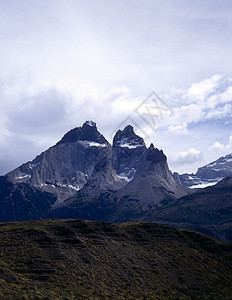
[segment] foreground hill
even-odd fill
[[[7,299],[231,299],[232,288],[231,284],[232,280],[232,244],[220,242],[195,232],[186,230],[179,230],[165,225],[150,223],[136,223],[115,225],[107,223],[76,220],[44,220],[40,221],[15,223],[5,223],[0,225],[0,299]]]

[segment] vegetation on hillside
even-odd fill
[[[0,224],[0,299],[231,299],[232,289],[232,244],[220,242],[196,232],[185,230],[178,230],[163,224],[145,223],[112,224],[79,220],[45,220],[29,222]]]

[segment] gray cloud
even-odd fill
[[[0,33],[1,51],[0,61],[2,70],[17,72],[27,70],[34,75],[44,79],[56,79],[75,82],[91,83],[102,89],[121,84],[125,85],[139,93],[146,94],[155,89],[159,92],[163,92],[173,86],[182,87],[191,82],[198,81],[213,74],[231,72],[230,51],[232,42],[230,38],[232,29],[230,15],[232,4],[228,0],[216,1],[187,1],[180,0],[174,1],[132,1],[96,1],[36,1],[26,2],[22,0],[16,1],[1,1],[0,6],[2,12],[0,21],[1,29]]]

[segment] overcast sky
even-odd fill
[[[0,174],[4,174],[24,162],[30,160],[56,142],[71,128],[82,125],[85,120],[95,120],[100,131],[110,140],[114,131],[128,123],[133,123],[136,131],[143,136],[147,144],[152,142],[167,154],[171,171],[195,172],[197,168],[223,155],[232,153],[232,62],[231,58],[232,42],[232,0],[165,0],[138,0],[95,0],[83,1],[71,0],[0,0]],[[160,98],[147,98],[152,92],[156,92]],[[158,103],[162,110],[155,108]]]

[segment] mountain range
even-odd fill
[[[204,189],[189,189],[190,184],[184,178],[194,177],[211,180],[229,175],[232,154],[198,169],[197,173],[193,175],[172,173],[169,169],[166,155],[152,144],[148,148],[145,144],[144,140],[135,133],[132,126],[128,125],[122,130],[118,130],[114,136],[112,146],[98,130],[96,124],[92,121],[86,121],[82,126],[73,129],[66,133],[58,143],[39,155],[35,159],[24,164],[0,178],[0,222],[17,221],[24,221],[53,218],[94,220],[114,223],[146,221],[168,223],[180,228],[188,228],[197,230],[222,240],[232,240],[232,193],[230,177],[226,178],[215,185]]]
[[[6,190],[1,200],[8,203],[11,207],[13,214],[9,215],[9,219],[3,221],[31,220],[37,218],[51,217],[58,218],[76,218],[109,220],[117,222],[134,220],[133,215],[140,218],[149,210],[155,210],[169,202],[182,196],[187,195],[190,191],[175,181],[167,165],[167,159],[162,150],[158,150],[152,143],[148,149],[142,138],[136,135],[133,129],[129,124],[124,130],[118,130],[114,137],[112,146],[98,130],[95,122],[87,121],[82,126],[71,130],[54,146],[42,153],[33,160],[24,164],[7,174],[2,180],[8,185],[12,184],[17,191],[22,187],[33,187],[35,197],[39,193],[43,195],[42,199],[51,196],[50,207],[46,210],[41,211],[41,215],[35,214],[28,214],[26,210],[19,209],[14,200],[14,196],[10,189]]]
[[[182,174],[181,175],[176,172],[175,171],[173,175],[177,182],[178,182],[184,186],[190,187],[193,188],[199,188],[205,187],[216,184],[218,182],[224,178],[232,174],[232,154],[228,154],[227,156],[221,157],[214,161],[202,167],[198,168],[197,172],[194,174],[195,173],[190,174],[186,173]]]

